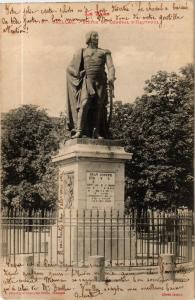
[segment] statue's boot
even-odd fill
[[[104,139],[104,137],[103,137],[98,134],[97,133],[96,138],[100,140]]]
[[[98,139],[105,139],[101,136],[100,135],[96,128],[94,128],[93,131],[93,138]]]
[[[81,138],[82,136],[82,134],[80,130],[76,132],[71,138],[73,139],[77,138]]]

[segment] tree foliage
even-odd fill
[[[39,208],[49,207],[55,204],[57,194],[56,185],[55,181],[56,177],[56,172],[54,168],[51,164],[51,157],[53,152],[57,150],[59,139],[56,125],[44,110],[40,110],[36,106],[30,105],[25,105],[17,109],[13,110],[6,114],[3,121],[2,144],[2,166],[3,172],[2,181],[3,205],[6,205],[10,207]]]
[[[124,133],[128,131],[130,124],[131,119],[129,117],[131,114],[133,105],[128,103],[123,104],[122,101],[116,101],[115,103],[114,101],[113,107],[112,118],[110,128],[111,126],[111,134],[113,139],[119,139],[123,140],[124,138]]]
[[[124,124],[124,109],[123,104],[116,103],[117,107],[115,111],[120,110],[123,114],[121,124],[115,123],[112,124],[118,127],[113,129],[114,133],[119,132],[118,137],[124,139],[127,151],[133,152],[133,159],[127,163],[127,171],[126,194],[129,198],[131,205],[139,206],[146,205],[160,207],[165,207],[173,205],[178,206],[182,205],[192,207],[193,203],[193,103],[193,90],[194,74],[192,65],[188,65],[181,69],[179,74],[161,71],[154,75],[146,82],[144,95],[136,100]],[[123,111],[119,108],[122,104]]]

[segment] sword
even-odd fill
[[[107,81],[107,92],[108,96],[109,108],[108,123],[108,127],[109,127],[112,119],[112,115],[113,103],[113,98],[115,97],[114,94],[114,83],[110,81]]]

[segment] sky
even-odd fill
[[[163,70],[170,72],[177,71],[186,64],[193,62],[193,13],[191,8],[186,13],[185,18],[179,22],[166,23],[162,29],[156,25],[68,25],[50,24],[41,26],[33,25],[28,34],[13,35],[3,33],[1,41],[1,78],[1,111],[6,112],[23,104],[34,104],[46,109],[51,116],[57,116],[65,110],[66,88],[66,69],[75,51],[82,47],[86,47],[85,42],[85,34],[91,30],[97,30],[99,34],[99,47],[111,50],[116,71],[115,92],[115,100],[132,103],[138,97],[142,95],[145,81],[158,71]]]

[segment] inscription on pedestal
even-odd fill
[[[97,209],[95,208],[102,209],[107,209],[113,207],[114,203],[114,198],[115,178],[115,173],[99,172],[87,172],[87,208],[90,209]]]

